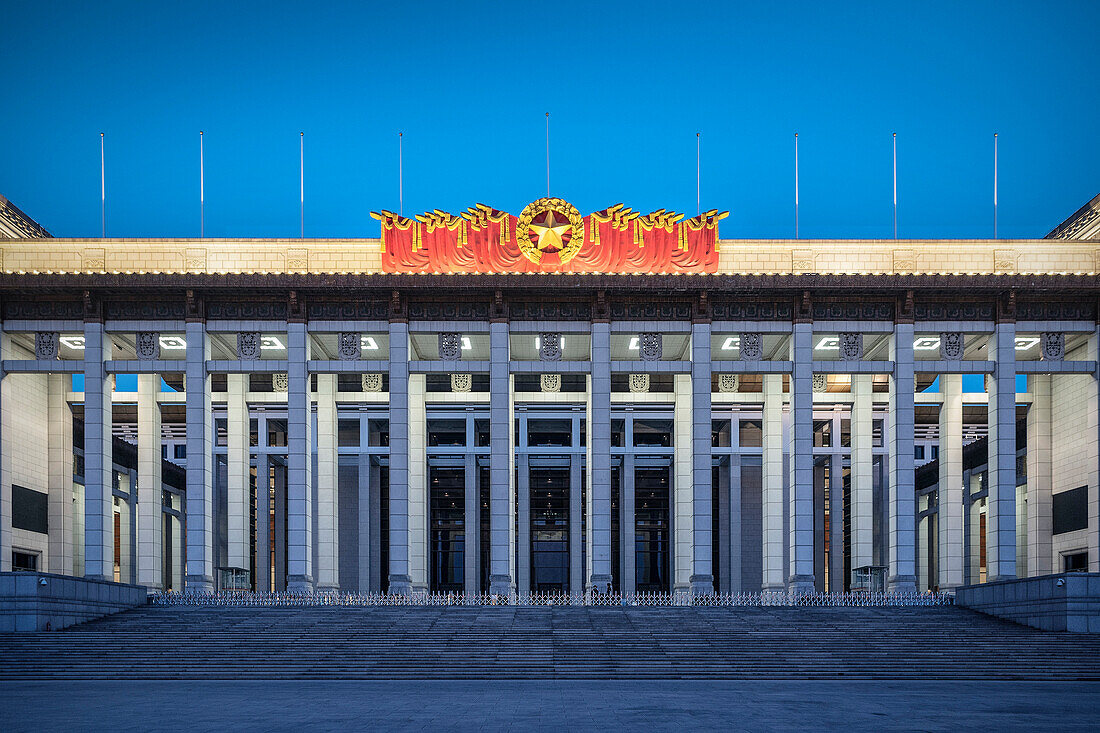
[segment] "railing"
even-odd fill
[[[692,606],[715,607],[856,607],[941,606],[954,604],[954,595],[939,593],[892,593],[880,592],[793,594],[777,592],[695,595],[685,592],[645,592],[622,594],[545,592],[526,594],[415,593],[404,595],[332,592],[307,594],[282,592],[268,593],[225,591],[210,593],[174,592],[156,592],[149,597],[150,604],[160,606],[302,607],[332,606],[339,607],[412,606],[509,606],[532,607],[573,606],[681,607]]]

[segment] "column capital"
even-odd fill
[[[899,294],[895,307],[895,323],[915,323],[915,314],[914,291],[910,289]]]
[[[592,322],[610,322],[610,311],[606,296],[606,291],[600,289],[596,294],[595,300],[592,306],[591,319]]]
[[[407,323],[407,299],[400,291],[392,290],[389,302],[389,319],[391,323]]]
[[[793,311],[794,315],[792,319],[794,323],[810,323],[813,319],[813,300],[811,291],[805,289],[800,295],[796,297],[793,306]]]
[[[101,298],[98,293],[94,293],[89,290],[84,290],[82,295],[83,299],[83,313],[85,322],[91,322],[102,323],[104,319],[103,316],[103,306]]]
[[[1010,290],[998,297],[996,319],[998,323],[1015,323],[1017,311],[1017,299],[1015,290]]]
[[[509,318],[509,313],[507,304],[503,298],[503,294],[501,290],[495,290],[492,302],[490,306],[490,323],[508,322]]]
[[[697,298],[694,303],[693,314],[693,323],[710,323],[712,319],[712,309],[708,291],[699,291]]]
[[[307,313],[304,302],[299,299],[296,289],[288,292],[287,309],[287,320],[291,323],[305,323],[307,320]]]
[[[190,289],[186,291],[186,297],[185,316],[188,323],[196,322],[201,323],[205,323],[205,305],[203,297],[195,291]]]

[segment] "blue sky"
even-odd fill
[[[620,201],[638,210],[695,211],[695,132],[702,132],[702,207],[731,210],[721,229],[723,237],[793,236],[793,132],[800,132],[802,237],[892,237],[890,136],[898,132],[901,237],[986,237],[992,234],[992,133],[1000,135],[1000,236],[1041,237],[1100,190],[1099,47],[1086,29],[1100,28],[1100,2],[740,3],[704,4],[606,3],[210,3],[28,2],[6,0],[0,29],[0,63],[5,75],[5,104],[0,105],[0,191],[58,236],[99,236],[99,132],[107,133],[108,234],[116,236],[198,236],[198,130],[206,132],[206,232],[208,236],[298,236],[298,132],[306,132],[306,236],[377,236],[370,209],[397,208],[397,132],[405,131],[405,212],[463,209],[479,201],[514,213],[545,192],[544,112],[551,112],[551,189],[586,213]]]

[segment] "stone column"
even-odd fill
[[[410,374],[408,384],[408,541],[409,572],[412,592],[427,592],[429,588],[428,567],[428,532],[430,508],[430,499],[427,486],[427,472],[426,449],[427,442],[425,397],[427,377],[423,374]]]
[[[612,570],[619,573],[618,587],[623,594],[630,594],[636,591],[637,574],[636,559],[636,527],[635,456],[631,451],[622,455],[619,486],[619,535],[620,557],[619,566]],[[671,483],[670,492],[675,492],[675,471],[670,474]],[[674,501],[670,506],[670,517],[675,517],[676,505]],[[673,562],[672,567],[675,572],[676,566],[674,552],[672,558]],[[628,438],[627,445],[632,445],[632,441]],[[670,499],[675,499],[674,495],[670,493]]]
[[[249,413],[247,400],[250,378],[248,374],[227,374],[227,566],[247,569],[249,565],[250,540],[249,535],[250,486]]]
[[[591,327],[591,369],[587,407],[588,431],[587,436],[588,508],[587,535],[588,591],[597,588],[604,590],[611,584],[611,511],[610,500],[611,474],[610,451],[611,447],[610,406],[611,381],[610,366],[610,327],[607,321],[595,321]]]
[[[768,593],[785,590],[786,569],[784,565],[784,510],[783,411],[783,376],[779,374],[764,374],[763,379],[763,401],[762,512],[762,536],[763,540],[762,559],[763,570],[762,589]]]
[[[674,456],[671,481],[672,493],[672,541],[673,591],[678,594],[690,593],[693,562],[694,495],[693,488],[693,458],[692,381],[690,375],[678,374],[674,376],[674,429],[673,434]],[[632,549],[623,543],[621,553]]]
[[[913,323],[897,323],[891,343],[891,358],[894,363],[894,371],[890,381],[890,419],[889,552],[887,590],[891,592],[916,592],[915,552],[916,548],[915,525],[914,468],[915,394],[915,369],[913,352],[914,328]]]
[[[851,459],[850,487],[851,529],[850,537],[851,547],[851,565],[853,569],[874,564],[873,543],[873,403],[872,376],[868,374],[856,374],[852,376]]]
[[[962,374],[941,374],[939,378],[942,401],[939,415],[938,490],[938,549],[937,553],[938,583],[940,591],[951,590],[964,584],[964,565],[965,549],[964,542],[963,459],[962,420],[963,408]]]
[[[464,478],[464,592],[468,594],[478,594],[480,589],[479,561],[480,557],[480,486],[476,455],[468,452],[465,457]],[[476,432],[472,424],[468,424],[467,446],[476,445]]]
[[[712,443],[711,340],[711,323],[693,323],[691,340],[692,430],[691,436],[692,454],[693,521],[692,534],[693,555],[690,582],[692,595],[706,595],[714,593],[713,543],[718,539],[713,536],[713,503],[711,447]]]
[[[408,396],[409,378],[408,353],[409,345],[407,321],[391,321],[389,328],[389,449],[389,593],[398,595],[411,593],[411,579],[409,573],[409,454]]]
[[[66,391],[71,382],[71,376],[67,374],[51,374],[47,376],[48,382],[48,408],[49,522],[49,572],[70,575],[74,574],[73,551],[73,426],[71,410],[66,400]],[[159,450],[157,456],[159,462]]]
[[[789,534],[790,560],[788,588],[792,594],[814,593],[814,489],[813,442],[813,358],[812,323],[794,323],[791,337],[791,358],[792,362],[789,454],[790,476]]]
[[[310,378],[307,365],[310,355],[308,336],[305,322],[288,322],[287,327],[288,382],[288,408],[287,433],[288,455],[287,480],[287,538],[288,550],[287,591],[299,593],[312,593],[314,588],[312,520],[312,443],[310,434],[312,405]]]
[[[255,563],[256,573],[253,579],[255,590],[262,592],[269,592],[271,588],[271,560],[270,527],[271,495],[270,474],[267,453],[258,453],[256,463],[256,524]]]
[[[514,533],[515,517],[512,499],[512,487],[514,478],[513,419],[511,395],[509,331],[507,321],[495,321],[490,324],[490,561],[490,593],[509,596],[516,591],[514,568]]]
[[[11,380],[5,378],[2,362],[12,357],[10,337],[0,329],[0,572],[10,572],[12,556],[12,476],[11,471],[12,449],[10,437],[14,428],[14,424],[9,406],[11,402],[11,392],[14,388]],[[78,567],[74,562],[74,570]]]
[[[516,486],[517,520],[517,557],[516,576],[517,592],[522,594],[529,593],[532,587],[531,566],[531,557],[532,553],[531,542],[531,493],[529,459],[527,453],[522,453],[517,458],[517,482]]]
[[[338,456],[337,436],[338,422],[336,402],[337,378],[336,374],[319,374],[317,397],[317,508],[317,589],[323,592],[334,592],[339,590],[339,537]]]
[[[138,583],[152,589],[164,588],[163,567],[164,548],[163,543],[163,498],[161,438],[162,434],[161,410],[158,402],[161,378],[159,374],[140,374],[137,378],[138,465],[137,492]]]
[[[987,502],[987,580],[992,581],[1016,578],[1016,408],[1015,322],[998,322],[988,347],[990,358],[995,361],[993,377],[989,379],[988,412],[988,469],[989,491]]]
[[[102,322],[86,321],[85,326],[85,418],[84,432],[85,452],[85,576],[92,579],[113,580],[114,539],[113,502],[112,381],[105,369],[105,361],[111,359],[111,342],[104,330]]]
[[[213,592],[214,586],[212,500],[213,473],[212,462],[213,427],[210,378],[206,370],[206,362],[210,355],[209,340],[203,321],[189,321],[186,325],[185,409],[186,419],[186,552],[185,589],[194,592]]]
[[[569,522],[569,590],[571,594],[581,593],[584,589],[584,569],[583,560],[584,538],[582,531],[582,525],[584,508],[582,498],[583,465],[581,456],[573,452],[570,456]],[[574,419],[573,435],[579,437],[578,420]]]
[[[845,523],[843,492],[843,459],[839,454],[833,454],[830,460],[829,507],[829,540],[830,544],[828,590],[829,593],[843,592],[845,588],[844,565],[844,521]]]

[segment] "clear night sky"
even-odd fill
[[[805,237],[891,237],[891,132],[898,132],[901,237],[992,236],[993,131],[1000,134],[1000,236],[1041,237],[1100,190],[1099,2],[947,2],[655,4],[642,2],[491,4],[458,2],[306,3],[132,3],[5,0],[0,18],[0,66],[5,80],[0,115],[0,191],[58,236],[99,236],[99,132],[106,132],[109,236],[198,236],[198,130],[206,132],[206,235],[234,237],[298,236],[298,132],[306,132],[306,236],[378,236],[370,209],[397,209],[397,131],[405,131],[405,214],[436,208],[457,212],[479,201],[514,213],[545,192],[544,112],[551,112],[552,190],[586,213],[620,201],[635,209],[695,212],[695,132],[702,132],[702,207],[732,210],[721,231],[723,237],[793,236],[793,132],[799,131],[801,163],[801,234]]]

